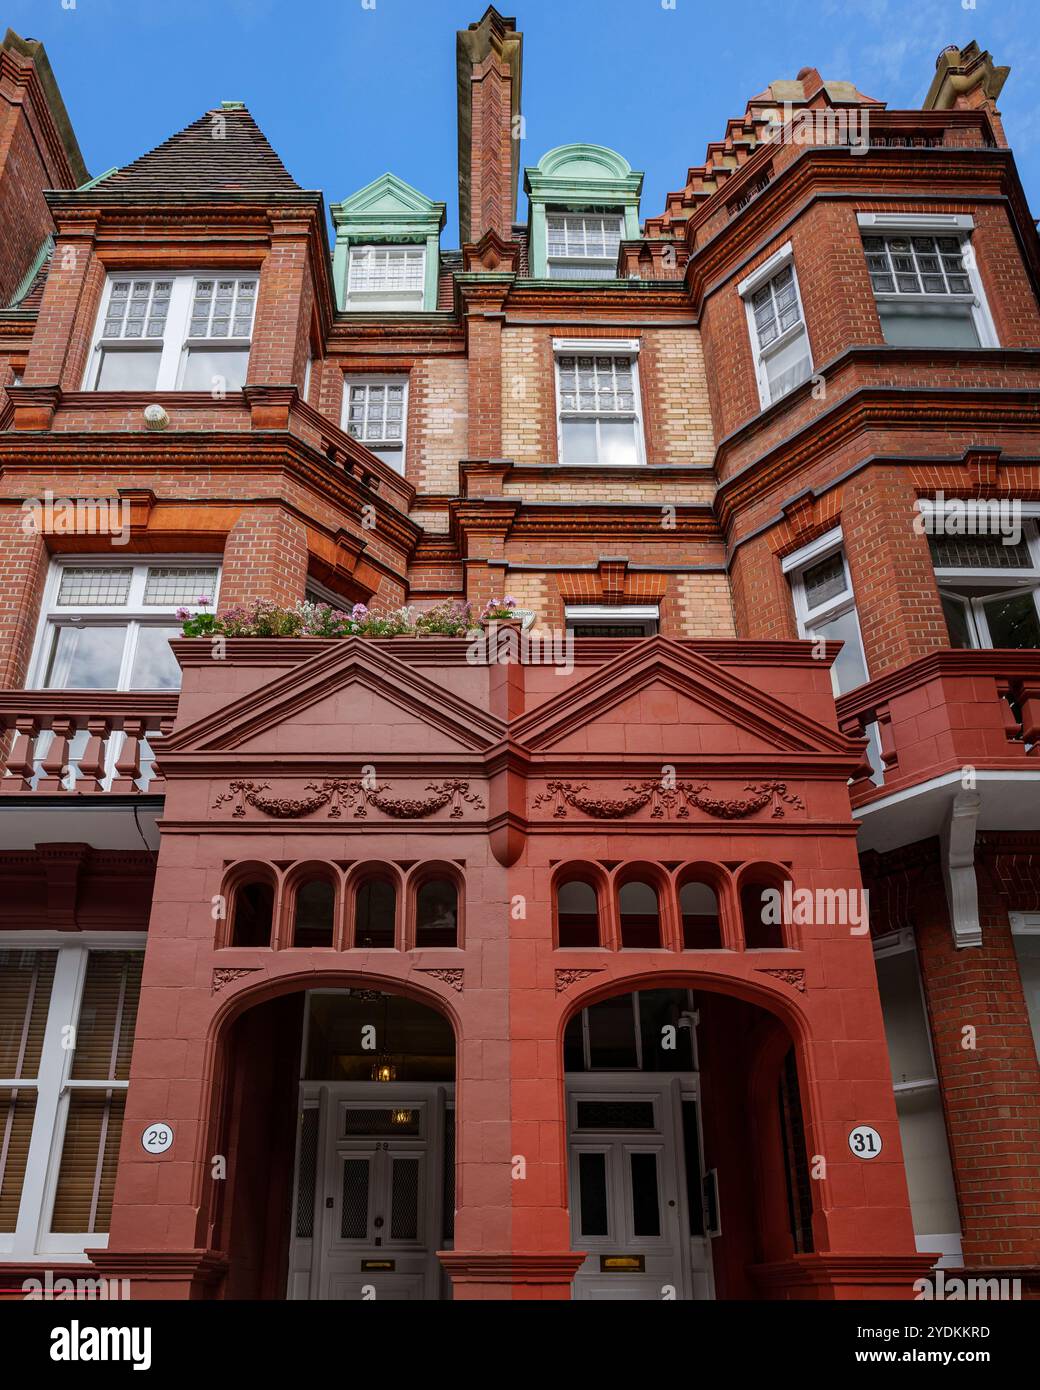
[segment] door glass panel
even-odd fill
[[[992,599],[983,604],[993,647],[998,648],[1040,648],[1040,624],[1034,595],[1031,591]]]
[[[651,1130],[655,1129],[653,1101],[578,1101],[576,1108],[577,1128],[583,1130],[614,1130],[618,1129]]]
[[[46,686],[53,688],[92,689],[117,689],[118,681],[127,629],[123,626],[91,626],[80,627],[63,626],[56,629],[54,643],[45,681]]]
[[[361,1106],[348,1108],[344,1113],[343,1126],[343,1137],[366,1136],[388,1137],[393,1136],[419,1136],[420,1130],[421,1112],[418,1108]]]
[[[366,1158],[348,1158],[343,1161],[343,1178],[341,1224],[340,1234],[343,1239],[365,1239],[368,1233],[370,1160]]]
[[[661,1235],[660,1220],[657,1155],[652,1153],[634,1153],[630,1155],[632,1195],[633,1235],[648,1237]]]
[[[420,1168],[419,1158],[397,1158],[392,1160],[391,1175],[391,1202],[390,1237],[396,1240],[418,1240]]]
[[[606,1170],[606,1153],[584,1152],[578,1155],[579,1185],[579,1204],[581,1235],[585,1237],[596,1236],[605,1236],[609,1234]]]
[[[302,1117],[299,1147],[299,1172],[297,1190],[295,1233],[298,1238],[312,1238],[314,1233],[314,1210],[316,1187],[319,1126],[319,1110],[314,1106],[305,1110]]]

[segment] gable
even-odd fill
[[[263,754],[296,752],[323,755],[389,752],[465,752],[479,755],[501,740],[504,730],[499,719],[431,681],[401,661],[358,637],[330,643],[328,650],[287,671],[220,710],[178,730],[163,742],[163,764],[174,765],[178,755],[237,753]]]
[[[796,709],[744,681],[702,655],[660,636],[646,640],[517,721],[510,729],[514,738],[532,752],[623,752],[652,755],[667,751],[679,756],[827,755],[848,758],[851,744],[843,735],[799,713]]]

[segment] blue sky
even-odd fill
[[[487,0],[127,0],[6,0],[5,20],[22,35],[43,39],[92,175],[128,162],[224,99],[244,100],[298,182],[338,201],[388,169],[449,206],[445,245],[457,245],[455,30],[480,18]],[[668,191],[682,187],[688,166],[702,162],[706,147],[769,81],[815,65],[825,77],[849,79],[891,107],[920,107],[942,46],[976,40],[1013,69],[999,104],[1034,214],[1040,211],[1040,27],[1036,0],[755,0],[521,0],[501,7],[525,34],[522,163],[531,164],[555,144],[584,140],[615,147],[646,174],[641,213],[658,214]]]

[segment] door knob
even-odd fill
[[[381,1215],[374,1218],[374,1227],[377,1229],[381,1229],[384,1224],[384,1219]]]

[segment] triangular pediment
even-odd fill
[[[418,220],[439,221],[445,210],[445,204],[435,202],[394,174],[387,172],[333,207],[336,220],[348,221],[357,218],[376,218],[405,214]]]
[[[460,754],[480,756],[501,740],[505,729],[498,719],[418,673],[415,669],[363,639],[350,637],[313,657],[214,713],[180,729],[163,742],[163,762],[184,754],[236,754],[262,756],[300,755],[357,757],[384,754]]]
[[[604,755],[614,751],[636,756],[678,755],[747,757],[825,755],[847,759],[851,747],[845,737],[738,677],[709,658],[665,638],[655,637],[604,666],[511,725],[511,736],[530,751],[561,756],[584,753]]]

